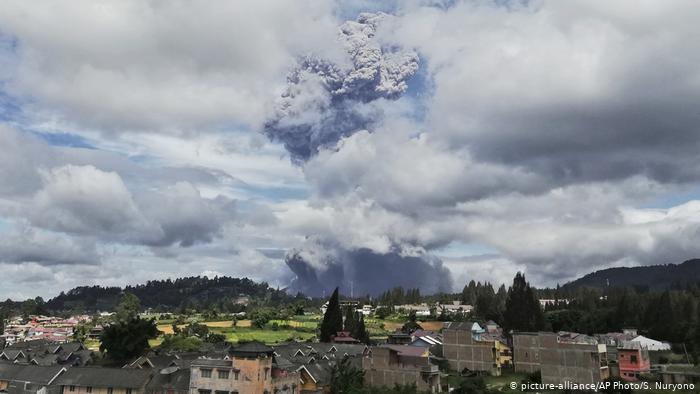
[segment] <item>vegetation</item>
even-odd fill
[[[330,394],[359,394],[363,393],[363,385],[364,373],[362,369],[351,364],[349,358],[344,358],[334,366],[331,373],[330,388]]]
[[[154,320],[147,320],[137,317],[126,321],[119,321],[106,327],[101,336],[100,351],[106,353],[107,357],[116,362],[122,362],[142,354],[145,350],[149,348],[149,339],[157,338],[158,332]]]
[[[123,294],[129,293],[140,299],[143,307],[159,311],[176,311],[185,312],[189,309],[219,313],[224,312],[240,312],[242,306],[229,301],[243,293],[253,299],[262,300],[266,306],[275,307],[295,303],[304,297],[289,296],[285,291],[271,288],[266,282],[258,283],[246,278],[214,277],[216,278],[196,277],[150,281],[143,285],[129,286],[123,289],[118,287],[89,286],[77,287],[54,298],[45,303],[41,302],[27,303],[27,314],[37,314],[37,308],[43,308],[53,311],[95,311],[114,310]]]
[[[338,332],[343,330],[343,320],[342,313],[340,308],[338,288],[336,287],[329,300],[328,305],[321,324],[319,338],[321,342],[330,342],[332,336],[336,335]]]
[[[526,281],[524,275],[519,272],[515,276],[512,287],[508,290],[503,320],[502,324],[507,331],[513,330],[522,331],[537,331],[545,329],[545,319],[539,302],[534,291]]]
[[[131,294],[127,294],[122,297],[121,303],[117,306],[116,320],[105,328],[100,338],[101,342],[99,349],[102,352],[106,353],[107,357],[116,362],[122,362],[139,355],[149,348],[149,340],[158,337],[158,331],[154,320],[141,319],[138,315],[138,311],[140,303],[138,298]]]
[[[673,264],[631,267],[619,267],[601,270],[584,276],[563,286],[562,290],[571,291],[582,288],[593,288],[602,290],[612,286],[620,288],[629,287],[645,288],[655,292],[662,292],[678,286],[684,287],[688,285],[695,285],[700,279],[700,259],[692,259],[679,264]]]

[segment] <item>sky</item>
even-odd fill
[[[377,293],[394,286],[419,287],[424,293],[459,290],[471,279],[507,285],[520,270],[534,286],[552,286],[607,267],[676,263],[700,256],[700,72],[699,5],[696,1],[598,0],[542,1],[415,0],[397,1],[302,0],[286,1],[208,1],[80,0],[68,2],[8,0],[0,8],[0,271],[3,275],[0,298],[50,297],[79,285],[123,285],[192,275],[249,277],[282,288],[321,296],[337,285],[346,293]]]

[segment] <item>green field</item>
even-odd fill
[[[235,343],[242,341],[247,341],[256,340],[268,344],[274,344],[292,340],[303,341],[317,337],[315,332],[308,332],[291,329],[281,329],[275,330],[267,328],[266,329],[248,328],[220,328],[211,328],[209,332],[219,333],[225,335],[227,341]]]

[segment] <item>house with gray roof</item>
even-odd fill
[[[65,368],[60,366],[33,366],[17,364],[0,364],[0,391],[17,394],[34,394],[42,390],[48,393],[58,393],[56,386],[52,386],[57,378],[67,371]]]
[[[153,370],[112,368],[88,367],[71,367],[55,381],[54,384],[61,387],[62,393],[67,394],[145,394],[145,389],[152,376]]]

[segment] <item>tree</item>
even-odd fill
[[[194,337],[185,337],[181,335],[164,335],[163,341],[159,347],[160,350],[182,352],[191,352],[200,350],[202,344],[202,340],[198,338]]]
[[[90,330],[90,328],[84,323],[80,323],[74,328],[73,333],[72,339],[80,343],[84,343]]]
[[[148,340],[158,337],[158,331],[154,320],[147,320],[136,317],[126,321],[118,321],[106,327],[101,336],[100,351],[106,353],[107,357],[117,362],[122,362],[142,354],[145,350],[149,348]]]
[[[124,322],[129,321],[137,317],[140,310],[140,301],[138,297],[131,293],[125,293],[118,304],[115,309],[116,315],[116,320],[120,322]]]
[[[343,319],[340,307],[339,299],[338,288],[336,287],[329,300],[327,309],[324,315],[320,330],[320,342],[330,342],[332,336],[333,336],[343,329]]]
[[[404,333],[410,334],[419,329],[423,328],[417,323],[417,319],[415,311],[411,311],[409,314],[409,321],[402,326],[401,331]]]
[[[526,281],[525,277],[522,273],[518,272],[514,278],[513,285],[509,288],[506,303],[506,308],[504,314],[504,326],[507,331],[513,330],[522,331],[538,331],[544,329],[545,323],[543,312],[533,290]]]
[[[344,358],[334,366],[331,372],[330,387],[330,394],[360,394],[364,392],[363,386],[364,372],[361,368],[354,367],[348,358]]]
[[[357,323],[355,327],[355,331],[351,333],[351,336],[365,344],[370,344],[370,338],[368,330],[366,328],[364,320],[364,315],[360,314]]]
[[[182,333],[186,336],[194,336],[202,339],[206,338],[209,333],[209,328],[205,325],[197,323],[192,323],[183,328]]]
[[[260,328],[264,328],[267,323],[275,317],[275,313],[272,309],[268,308],[259,308],[254,310],[250,314],[251,324],[255,327]]]
[[[206,337],[205,341],[209,343],[223,343],[226,341],[226,337],[224,334],[214,333],[209,333]]]
[[[353,336],[357,329],[357,325],[358,321],[357,321],[355,308],[351,305],[348,305],[345,309],[344,331],[348,332]]]

